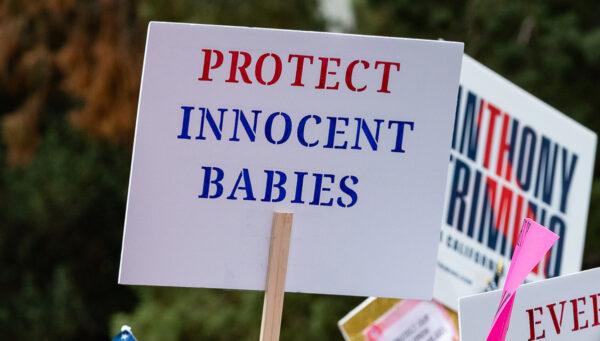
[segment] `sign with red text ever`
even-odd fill
[[[523,341],[528,340],[554,340],[595,341],[600,340],[600,268],[519,286],[512,311],[509,328],[505,340]],[[463,298],[460,301],[459,319],[461,337],[461,341],[476,341],[485,340],[496,313],[496,308],[501,297],[501,290]]]
[[[455,118],[438,260],[434,297],[456,311],[459,297],[476,294],[502,284],[519,234],[523,218],[529,217],[558,234],[560,238],[542,262],[533,271],[528,280],[537,280],[579,271],[581,267],[597,137],[594,133],[467,56],[463,60]],[[499,283],[493,279],[499,263],[503,269]]]
[[[413,298],[431,298],[453,118],[463,47],[460,43],[262,29],[164,23],[150,23],[142,80],[119,282],[129,284],[246,289],[264,289],[273,210],[293,211],[294,223],[286,284],[286,291]]]

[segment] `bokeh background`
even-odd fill
[[[467,53],[594,131],[600,132],[600,3],[596,0],[561,1],[471,0],[465,1],[355,0],[196,0],[100,0],[0,0],[0,337],[5,340],[107,340],[124,323],[131,324],[139,340],[257,340],[259,331],[263,293],[200,289],[188,289],[117,286],[117,277],[134,127],[147,23],[151,20],[225,24],[323,31],[328,30],[368,34],[465,41]],[[336,322],[363,298],[297,294],[286,294],[282,340],[341,340]],[[595,170],[584,262],[584,268],[600,266],[600,173]]]

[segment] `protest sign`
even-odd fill
[[[151,23],[149,27],[139,105],[119,279],[121,284],[132,284],[264,290],[271,220],[274,209],[295,213],[285,291],[354,295],[376,295],[390,297],[431,298],[454,109],[462,55],[461,43],[277,30],[165,23]]]
[[[519,287],[513,306],[506,340],[546,340],[595,341],[600,339],[600,267],[578,273],[526,284]],[[500,290],[467,297],[461,299],[459,314],[461,341],[476,341],[485,340],[496,311],[497,304],[502,294]]]
[[[461,84],[457,102],[440,243],[434,297],[456,311],[459,297],[480,293],[488,287],[497,269],[506,269],[515,246],[523,218],[530,217],[561,237],[540,264],[530,273],[529,281],[547,278],[578,271],[581,267],[596,145],[596,135],[584,127],[465,55],[461,73]],[[506,272],[499,277],[501,286]]]

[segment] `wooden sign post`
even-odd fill
[[[274,212],[273,217],[267,275],[260,336],[260,341],[274,341],[279,340],[285,289],[285,285],[293,217],[293,213]]]

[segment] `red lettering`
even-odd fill
[[[255,75],[258,82],[263,85],[271,85],[278,81],[281,75],[282,71],[282,62],[279,56],[275,54],[271,53],[267,53],[260,56],[257,61],[255,69]],[[273,58],[274,62],[274,66],[275,66],[273,75],[271,80],[267,82],[264,81],[262,72],[263,68],[264,62],[267,57]]]
[[[320,77],[319,84],[314,88],[319,89],[328,89],[337,90],[339,86],[339,82],[336,81],[334,85],[327,86],[327,75],[335,75],[338,73],[334,71],[328,71],[328,62],[333,61],[338,68],[340,65],[340,58],[334,58],[320,57],[318,58],[321,62]]]
[[[355,66],[359,63],[363,64],[364,69],[368,69],[370,64],[366,61],[362,60],[355,60],[349,64],[345,75],[345,81],[347,86],[351,91],[360,92],[364,91],[367,87],[367,85],[361,86],[363,87],[357,88],[353,83],[353,74]]]
[[[242,51],[228,51],[232,56],[230,72],[229,77],[226,82],[234,83],[238,83],[237,76],[237,71],[239,71],[243,81],[248,84],[253,84],[249,77],[246,69],[250,66],[251,62],[251,57],[249,53]],[[240,66],[238,66],[239,55],[243,56],[244,60]]]
[[[490,158],[493,139],[495,128],[496,119],[499,114],[500,116],[500,110],[496,107],[490,103],[486,103],[490,113],[489,119],[488,132],[486,142],[486,147],[484,155],[484,159],[483,166],[487,169],[489,169],[489,164]]]
[[[496,170],[496,174],[502,178],[502,172],[505,160],[506,159],[508,160],[506,170],[504,173],[504,178],[510,182],[512,175],[512,170],[511,163],[513,156],[514,146],[511,145],[511,142],[507,141],[508,130],[509,124],[509,117],[506,113],[503,117],[500,144],[498,152],[498,158]],[[516,138],[513,135],[512,139]]]
[[[538,336],[537,335],[535,328],[535,326],[541,324],[541,320],[537,320],[537,322],[534,318],[534,313],[539,310],[540,315],[543,315],[543,311],[542,307],[535,307],[537,308],[527,310],[529,318],[530,336],[528,340],[528,341],[537,340],[545,338],[545,330],[542,330],[542,334]]]
[[[592,326],[594,327],[600,325],[599,309],[598,302],[598,296],[600,296],[600,294],[595,294],[590,296],[592,299],[593,307],[594,313],[593,311],[594,318],[594,322]]]
[[[204,54],[204,61],[202,75],[197,79],[203,81],[213,81],[209,74],[211,70],[219,68],[223,62],[223,54],[220,50],[205,49],[201,49]],[[215,63],[211,65],[212,56],[214,52],[216,58]]]
[[[556,333],[558,336],[561,332],[561,328],[564,314],[564,308],[566,301],[562,301],[558,303],[560,303],[561,307],[560,320],[558,320],[556,314],[553,308],[557,305],[555,303],[547,305],[548,310],[549,310]]]
[[[315,60],[320,61],[319,70],[314,69],[310,71],[318,71],[319,75],[314,88],[318,89],[337,90],[344,86],[351,92],[363,92],[369,88],[375,89],[377,84],[371,84],[373,77],[364,78],[359,76],[368,76],[368,72],[379,72],[371,70],[381,70],[381,77],[378,92],[383,93],[390,93],[390,83],[393,71],[399,72],[401,67],[400,62],[379,61],[373,62],[360,59],[352,60],[347,64],[342,62],[341,58],[331,57],[319,57],[311,55],[295,54],[288,54],[287,59],[283,56],[272,52],[260,54],[255,56],[246,51],[236,50],[223,51],[212,49],[202,49],[203,62],[198,80],[203,81],[212,81],[214,76],[210,73],[220,68],[227,69],[229,73],[224,76],[225,82],[230,83],[260,84],[269,86],[277,83],[282,79],[293,73],[290,85],[297,87],[305,87],[304,72],[307,67],[316,68]],[[284,71],[284,66],[290,69]],[[344,80],[340,79],[343,74]],[[314,81],[312,77],[309,81]]]
[[[580,315],[586,311],[580,311],[578,308],[578,301],[581,301],[584,306],[586,303],[586,301],[585,297],[578,297],[580,298],[570,300],[573,310],[574,327],[573,327],[572,331],[577,331],[581,329],[584,329],[588,327],[588,322],[586,319],[585,324],[586,325],[580,326],[579,319],[579,315]]]
[[[389,80],[391,67],[394,66],[399,73],[400,69],[400,63],[394,62],[376,61],[375,64],[375,69],[379,69],[378,68],[379,65],[383,65],[383,69],[381,86],[379,90],[377,90],[377,92],[386,93],[390,93],[389,88],[388,90],[389,84]]]
[[[302,78],[305,59],[306,60],[308,59],[310,64],[312,65],[314,60],[313,56],[305,55],[290,54],[288,58],[288,63],[292,63],[292,58],[296,58],[297,59],[296,68],[295,78],[293,83],[290,84],[293,86],[305,86],[302,82]]]
[[[512,204],[513,192],[511,188],[503,185],[500,194],[500,199],[497,212],[494,212],[497,214],[496,221],[496,227],[505,238],[508,238],[509,234],[510,219],[511,213]],[[501,249],[503,245],[505,249],[510,248],[510,245],[503,243],[502,242]]]

